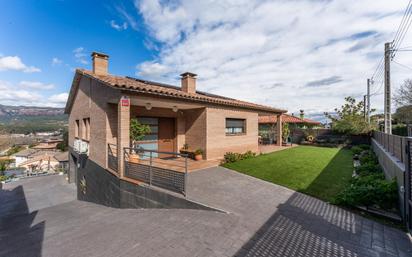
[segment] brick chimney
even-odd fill
[[[109,56],[103,53],[94,52],[90,55],[92,56],[93,69],[93,73],[97,74],[98,75],[107,75],[108,73],[108,62]]]
[[[181,90],[188,93],[196,93],[196,76],[198,75],[193,73],[187,72],[180,74],[181,78]]]

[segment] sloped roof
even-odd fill
[[[49,155],[45,154],[47,155],[42,155],[31,158],[27,160],[20,164],[18,165],[21,166],[27,165],[29,164],[42,161],[44,162],[48,162],[50,159],[50,162],[58,162],[58,160],[53,156]]]
[[[35,149],[33,149],[27,148],[29,149],[25,149],[14,154],[13,155],[13,156],[24,157],[28,157],[37,152],[39,151]]]
[[[53,149],[57,148],[58,143],[57,142],[55,143],[41,143],[37,145],[32,147],[34,149],[40,149],[38,150],[45,149]]]
[[[105,85],[118,89],[131,91],[149,95],[161,96],[196,102],[209,103],[228,106],[255,110],[272,113],[284,113],[287,111],[271,107],[234,99],[211,94],[199,91],[195,93],[188,93],[181,90],[180,87],[128,77],[124,77],[107,74],[108,75],[98,75],[90,71],[82,69],[77,69],[73,82],[72,88],[66,105],[65,113],[70,113],[78,83],[82,75],[96,80]]]
[[[305,119],[307,118],[302,119],[299,117],[294,116],[286,114],[282,114],[282,122],[289,123],[306,124],[319,125],[322,123],[309,119]],[[271,116],[260,116],[259,119],[259,123],[263,124],[268,123],[277,123],[277,116],[273,116],[275,115]]]

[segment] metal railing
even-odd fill
[[[406,159],[404,151],[406,143],[406,138],[401,136],[393,135],[377,131],[374,131],[373,136],[374,139],[381,145],[382,145],[385,150],[389,152],[396,157],[399,161],[404,162],[405,162]]]
[[[164,189],[182,194],[186,196],[188,165],[188,155],[174,152],[164,152],[134,148],[124,148],[124,175],[125,177],[141,181],[151,186],[155,186]]]
[[[108,144],[107,159],[108,164],[108,168],[109,168],[114,171],[118,173],[118,164],[117,149],[117,145],[113,144]]]

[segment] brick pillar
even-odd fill
[[[117,136],[117,146],[118,166],[118,170],[120,177],[124,176],[124,147],[130,147],[130,138],[129,134],[130,128],[130,100],[127,96],[122,96],[118,104],[118,120],[117,127],[118,125],[117,131],[118,135]]]
[[[277,134],[277,144],[278,146],[282,146],[282,140],[283,142],[282,135],[282,129],[283,125],[282,116],[280,113],[278,116],[277,114],[277,124],[276,128]]]

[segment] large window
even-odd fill
[[[229,135],[238,135],[245,134],[246,132],[246,120],[244,119],[238,119],[230,118],[226,118],[226,134]]]

